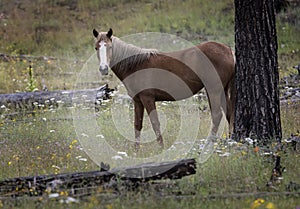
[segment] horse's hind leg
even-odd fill
[[[226,98],[226,107],[227,105],[226,112],[226,117],[229,124],[229,136],[230,138],[233,131],[233,127],[235,110],[235,87],[234,78],[232,78],[232,79],[227,86],[225,90]]]
[[[221,93],[216,93],[208,95],[210,108],[211,112],[212,122],[212,127],[210,132],[210,136],[217,136],[218,131],[219,127],[221,121],[223,116],[222,109],[225,104],[223,104],[225,101],[224,95]]]
[[[142,103],[137,101],[134,101],[134,125],[135,131],[136,149],[138,150],[140,146],[140,136],[142,127],[144,111],[144,107]]]
[[[155,103],[155,99],[151,97],[147,96],[140,96],[141,101],[145,108],[150,119],[152,127],[154,131],[157,138],[157,140],[162,147],[164,146],[163,143],[163,141],[160,129],[160,123],[158,119],[158,116]]]
[[[222,107],[224,112],[225,112],[227,122],[230,124],[231,111],[232,107],[231,107],[232,105],[230,100],[230,96],[228,91],[226,88],[225,90],[226,106],[227,107]]]

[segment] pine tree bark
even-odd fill
[[[247,137],[256,138],[260,144],[268,145],[275,140],[281,141],[280,106],[278,84],[279,80],[279,76],[277,58],[277,39],[275,19],[275,13],[274,0],[235,0],[235,33],[236,69],[236,88],[237,90],[235,110],[234,136],[237,140],[241,140]]]

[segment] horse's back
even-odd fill
[[[222,80],[231,80],[234,75],[234,58],[232,52],[232,50],[226,45],[221,43],[210,41],[201,44],[197,46],[206,56],[214,66],[219,75]]]
[[[228,67],[233,68],[234,68],[234,60],[233,56],[232,51],[227,45],[220,43],[212,41],[210,41],[201,44],[197,46],[209,59],[214,65],[219,65],[224,66],[228,65]],[[234,71],[230,72],[233,73]]]

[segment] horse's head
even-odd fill
[[[93,33],[93,34],[96,39],[95,48],[97,51],[97,56],[100,64],[99,69],[102,75],[107,75],[108,73],[108,69],[110,65],[110,61],[112,56],[112,34],[113,32],[111,28],[110,28],[108,32],[100,32],[100,33],[96,30],[94,28]]]

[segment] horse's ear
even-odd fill
[[[113,32],[111,28],[110,28],[108,32],[107,31],[107,36],[110,40],[111,39]]]
[[[97,38],[99,34],[97,30],[95,29],[93,29],[93,34],[95,38]]]

